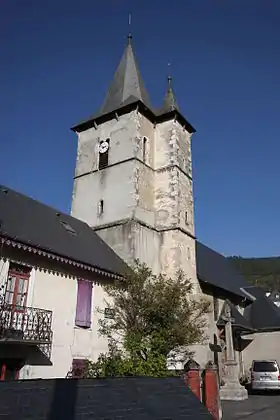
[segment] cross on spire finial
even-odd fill
[[[131,14],[130,12],[128,16],[128,20],[129,32],[127,38],[128,38],[128,42],[131,43],[132,36],[131,31]]]
[[[167,76],[168,83],[168,87],[169,89],[172,88],[172,83],[171,68],[171,62],[168,62],[167,66],[168,68],[168,78]]]
[[[170,68],[171,70],[171,62],[167,62],[168,73],[167,80],[168,82],[166,94],[164,100],[163,107],[162,105],[161,111],[162,113],[167,112],[169,112],[175,110],[179,110],[179,109],[174,92],[172,86],[172,78]]]

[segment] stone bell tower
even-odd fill
[[[125,50],[103,104],[99,112],[71,129],[78,134],[78,147],[71,214],[76,217],[85,221],[126,261],[131,264],[136,258],[148,264],[155,273],[163,272],[172,276],[181,267],[197,288],[194,224],[191,137],[195,130],[180,112],[173,90],[171,77],[168,81],[168,85],[162,108],[157,110],[152,107],[139,70],[133,51],[131,36],[129,36]]]

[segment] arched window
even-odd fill
[[[109,157],[109,153],[110,139],[108,138],[104,141],[105,140],[100,141],[99,146],[99,170],[106,168],[108,165]]]

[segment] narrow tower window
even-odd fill
[[[104,210],[104,200],[100,200],[98,204],[98,216],[101,216],[103,214]]]
[[[108,138],[104,141],[105,140],[100,141],[98,151],[99,149],[99,170],[106,168],[108,166],[109,154],[109,147],[110,139]]]
[[[147,147],[147,138],[145,137],[143,137],[143,157],[142,155],[143,159],[143,162],[146,163]]]
[[[188,225],[189,224],[189,220],[188,213],[186,210],[185,215],[185,224]]]

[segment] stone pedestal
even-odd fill
[[[235,401],[248,399],[248,393],[245,387],[240,384],[239,379],[239,375],[238,364],[234,361],[227,361],[224,366],[225,368],[225,375],[223,378],[225,385],[221,386],[220,391],[220,399],[223,400],[235,400]]]

